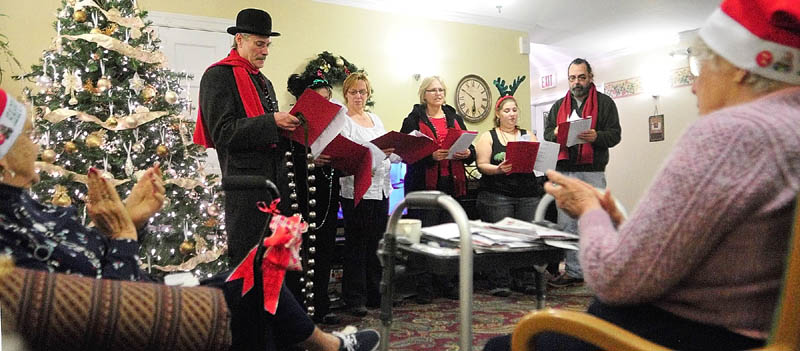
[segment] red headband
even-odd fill
[[[501,105],[501,103],[505,100],[509,98],[513,98],[513,95],[506,95],[498,99],[495,109],[498,109]]]

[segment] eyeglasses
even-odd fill
[[[696,48],[690,47],[687,51],[688,64],[691,76],[697,77],[700,75],[700,71],[701,61],[709,58],[713,55],[709,49]]]
[[[357,95],[366,96],[368,95],[368,91],[366,90],[350,90],[347,92],[349,96],[350,95],[354,96]]]
[[[584,74],[582,74],[578,76],[571,75],[573,76],[568,76],[568,80],[569,82],[580,81],[586,81],[588,80],[588,76]]]
[[[434,88],[432,89],[426,89],[425,91],[428,93],[443,93],[446,91],[442,88]]]

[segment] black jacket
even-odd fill
[[[598,114],[595,129],[597,133],[597,139],[591,144],[594,150],[593,163],[581,165],[574,164],[577,157],[578,146],[573,146],[568,149],[570,156],[568,160],[558,160],[556,170],[560,171],[585,172],[603,172],[609,160],[609,149],[619,143],[621,139],[621,128],[617,109],[613,99],[603,93],[597,92]],[[546,122],[544,137],[546,141],[556,142],[556,137],[553,132],[557,126],[556,122],[558,111],[564,99],[564,97],[554,103],[549,112]],[[573,97],[571,105],[575,111],[578,105],[577,101]]]
[[[412,164],[407,165],[407,169],[404,181],[404,185],[405,193],[420,190],[426,190],[425,181],[425,169],[435,166],[436,163],[430,155]],[[415,130],[419,130],[419,122],[422,121],[436,134],[435,128],[428,118],[425,105],[419,104],[415,104],[412,110],[404,120],[400,132],[405,133],[409,133]],[[462,117],[457,114],[454,108],[448,105],[443,105],[442,107],[447,123],[448,128],[454,128],[457,122],[462,130],[467,130],[466,126]],[[462,160],[465,165],[472,163],[475,159],[475,151],[474,146],[470,145],[469,149],[471,153],[468,158]]]

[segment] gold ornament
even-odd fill
[[[77,146],[74,142],[70,141],[68,141],[64,143],[64,151],[68,153],[72,153],[76,151],[77,150]]]
[[[102,31],[105,35],[110,36],[118,29],[118,25],[114,23],[113,23],[106,28],[106,29]]]
[[[144,151],[144,146],[141,142],[137,142],[132,146],[132,150],[136,153],[140,153]]]
[[[160,157],[164,158],[164,157],[168,156],[169,152],[169,151],[168,147],[162,144],[163,145],[158,145],[156,149],[156,154]]]
[[[81,23],[85,22],[86,21],[88,17],[85,11],[81,10],[76,10],[73,14],[73,18],[76,22]]]
[[[100,133],[95,132],[90,134],[85,138],[85,142],[88,147],[93,148],[98,148],[102,146],[104,142],[103,137]]]
[[[44,162],[48,163],[52,163],[54,162],[57,155],[55,151],[52,149],[48,148],[43,151],[41,155],[41,160]]]
[[[59,185],[54,186],[54,193],[52,197],[50,202],[57,206],[66,207],[72,205],[72,200],[68,194],[67,195],[68,190],[65,186]]]
[[[178,94],[175,92],[171,90],[169,90],[165,93],[164,97],[165,101],[170,104],[174,104],[178,102]]]
[[[184,255],[188,255],[194,252],[195,248],[195,244],[187,239],[181,243],[179,247],[179,251]]]
[[[90,34],[103,34],[103,31],[96,27],[95,27],[90,30]]]
[[[109,116],[105,121],[108,127],[112,128],[116,128],[118,124],[118,120],[113,116]]]
[[[215,217],[219,215],[220,211],[219,212],[219,207],[215,204],[210,204],[207,208],[207,213],[211,216]]]
[[[98,80],[96,84],[97,89],[95,89],[101,93],[105,92],[112,87],[112,83],[111,83],[110,79],[104,77],[99,79]]]
[[[128,128],[136,128],[138,123],[135,117],[129,115],[129,116],[124,117],[123,121]]]
[[[145,100],[149,100],[153,99],[156,95],[156,89],[149,85],[142,89],[141,93],[141,97]]]
[[[73,106],[78,104],[78,102],[77,98],[73,96],[68,102],[69,102],[69,104]]]
[[[204,226],[209,227],[213,227],[217,226],[218,222],[218,220],[214,218],[210,218],[204,222]]]

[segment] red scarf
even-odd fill
[[[582,118],[586,118],[591,117],[591,128],[595,130],[598,117],[597,91],[595,86],[592,82],[583,107]],[[557,125],[566,122],[572,111],[571,103],[572,99],[571,91],[569,89],[560,107],[556,119]],[[590,143],[576,145],[578,148],[578,154],[576,164],[593,164],[593,148]],[[558,160],[562,160],[569,159],[569,153],[568,149],[565,145],[561,145]]]
[[[466,183],[465,168],[463,162],[460,160],[450,160],[444,159],[432,167],[425,168],[425,182],[427,190],[436,190],[440,172],[439,167],[449,167],[450,173],[454,179],[454,192],[453,196],[458,197],[466,195]],[[419,128],[420,132],[428,136],[439,143],[438,139],[432,129],[426,125],[423,121],[419,121]],[[453,130],[461,130],[460,125],[455,121]]]
[[[264,109],[255,86],[250,77],[251,74],[258,74],[259,70],[255,67],[246,59],[239,55],[236,49],[232,49],[227,57],[218,62],[213,64],[207,68],[207,70],[218,65],[232,66],[237,88],[245,109],[246,115],[249,118],[264,114]],[[197,121],[193,137],[193,142],[208,148],[214,148],[213,142],[210,134],[204,125],[202,117],[202,110],[198,109]]]

